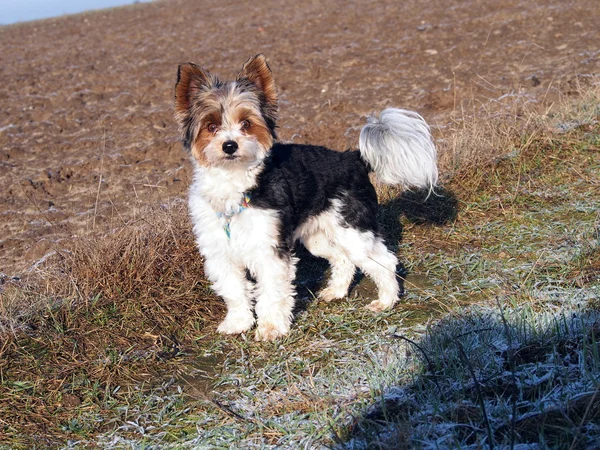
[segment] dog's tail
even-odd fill
[[[368,163],[380,181],[386,184],[399,185],[405,188],[416,187],[432,190],[438,179],[438,171],[436,161],[436,149],[431,136],[429,127],[423,118],[416,112],[393,108],[386,108],[380,115],[379,119],[370,117],[361,131],[359,145],[362,158]]]

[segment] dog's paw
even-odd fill
[[[254,317],[252,313],[248,314],[228,314],[218,327],[217,331],[222,334],[239,334],[244,332],[248,330],[253,326],[255,321]]]
[[[329,286],[320,291],[318,294],[318,298],[323,301],[328,302],[344,298],[346,296],[347,290]]]
[[[392,308],[395,303],[396,302],[385,302],[380,300],[377,300],[373,301],[364,307],[376,313],[384,311]]]
[[[259,323],[255,335],[255,341],[272,341],[278,338],[286,335],[289,331],[289,326],[282,325],[278,326],[272,323]]]

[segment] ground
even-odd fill
[[[132,198],[146,202],[184,196],[189,180],[189,167],[177,136],[172,103],[176,66],[189,60],[225,77],[233,77],[248,57],[260,51],[268,57],[279,88],[281,116],[279,133],[282,140],[327,145],[337,149],[356,148],[359,129],[366,117],[392,105],[418,110],[434,126],[444,129],[453,114],[459,114],[470,105],[497,101],[516,95],[548,105],[559,89],[566,90],[576,75],[596,74],[600,65],[598,16],[600,8],[595,0],[556,2],[492,1],[430,1],[426,8],[418,1],[362,3],[297,1],[285,3],[267,0],[246,9],[233,2],[162,1],[111,10],[1,27],[0,32],[1,67],[0,102],[0,213],[0,271],[10,276],[19,275],[65,240],[97,227],[110,228],[133,218]]]
[[[64,447],[309,448],[450,448],[533,443],[541,448],[589,448],[600,435],[600,349],[598,344],[600,288],[600,192],[599,3],[591,0],[543,3],[509,1],[419,2],[262,2],[249,8],[234,2],[210,3],[191,1],[163,1],[0,28],[0,224],[0,448]],[[376,316],[365,309],[374,287],[361,277],[347,299],[324,305],[313,296],[326,275],[324,263],[300,252],[299,305],[290,336],[273,343],[253,343],[251,336],[223,337],[214,332],[225,311],[204,278],[184,204],[191,169],[178,138],[172,103],[177,63],[193,61],[224,77],[233,77],[251,54],[267,55],[279,89],[281,140],[326,145],[339,150],[355,147],[365,117],[391,105],[418,110],[432,126],[438,148],[442,186],[430,197],[378,186],[384,235],[405,266],[405,296],[395,309]]]

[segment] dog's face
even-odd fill
[[[189,63],[179,66],[175,94],[175,115],[179,125],[184,146],[191,153],[198,164],[205,167],[214,167],[247,169],[258,164],[266,157],[276,138],[275,132],[277,109],[277,97],[272,73],[263,55],[259,54],[249,59],[233,82],[223,82],[195,64]]]

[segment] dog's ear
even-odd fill
[[[258,87],[260,91],[264,94],[265,100],[268,104],[275,106],[277,103],[277,95],[273,75],[264,55],[258,54],[251,57],[244,65],[237,77],[237,81],[245,79],[248,80]]]
[[[183,120],[188,113],[194,99],[201,92],[210,88],[213,82],[212,76],[206,71],[200,67],[192,63],[181,64],[178,68],[176,85],[175,86],[175,114],[178,120]]]

